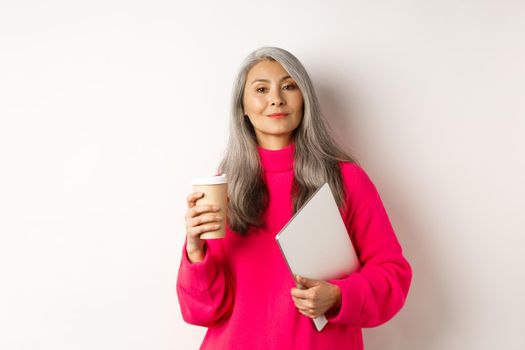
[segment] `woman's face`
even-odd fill
[[[258,144],[264,148],[271,149],[279,149],[288,145],[292,140],[292,133],[299,125],[303,116],[303,96],[295,82],[284,68],[276,61],[263,60],[252,67],[248,72],[244,90],[243,100],[244,114],[248,116],[254,128]]]

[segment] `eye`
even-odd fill
[[[289,83],[291,84],[286,84],[283,88],[283,89],[288,90],[294,90],[297,86],[294,84]]]
[[[264,92],[266,89],[265,87],[258,87],[260,88],[256,88],[256,91],[260,93]]]

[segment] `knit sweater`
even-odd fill
[[[316,330],[311,319],[300,313],[293,302],[291,291],[296,285],[274,237],[292,217],[291,191],[294,174],[293,170],[295,144],[291,144],[279,150],[270,150],[257,146],[269,195],[269,204],[264,215],[265,223],[263,227],[251,227],[245,237],[227,228],[225,238],[206,240],[204,261],[192,263],[188,259],[185,240],[177,280],[177,293],[183,318],[187,323],[208,328],[200,349],[248,349],[252,350],[333,349],[363,349],[361,328],[378,326],[392,318],[404,305],[412,277],[411,267],[402,254],[402,250],[375,186],[362,168],[355,163],[347,162],[339,163],[346,194],[347,209],[341,213],[362,268],[345,278],[326,281],[338,286],[341,292],[341,306],[325,315],[329,322],[320,333]]]

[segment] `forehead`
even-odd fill
[[[247,77],[247,83],[251,83],[255,79],[267,79],[269,80],[274,79],[278,80],[281,78],[289,75],[287,71],[283,68],[281,64],[277,61],[263,60],[254,65],[248,72]]]

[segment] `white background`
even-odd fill
[[[198,349],[206,329],[182,322],[175,287],[184,236],[185,197],[191,190],[190,179],[215,171],[227,141],[231,86],[239,64],[248,53],[264,44],[288,49],[304,63],[312,78],[327,117],[346,128],[340,135],[375,183],[415,274],[406,307],[388,324],[364,331],[366,349],[414,349],[525,349],[525,260],[524,256],[525,162],[525,3],[521,1],[263,1],[85,1],[0,1],[0,349]]]

